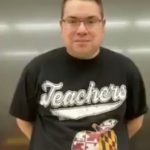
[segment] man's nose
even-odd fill
[[[77,34],[87,34],[88,32],[87,28],[84,22],[80,22],[80,23],[77,29]]]

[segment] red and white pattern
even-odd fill
[[[72,150],[98,150],[98,143],[100,136],[100,132],[84,131],[80,132],[79,132],[74,139],[72,146]]]

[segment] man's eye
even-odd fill
[[[68,20],[68,23],[74,24],[77,23],[77,20]]]
[[[89,24],[91,24],[95,23],[95,20],[87,20],[88,25]]]

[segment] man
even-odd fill
[[[64,0],[62,7],[62,14],[60,23],[62,39],[64,40],[65,47],[54,50],[41,55],[34,59],[26,66],[22,74],[16,90],[10,110],[10,113],[16,117],[17,123],[22,132],[25,134],[30,141],[30,150],[105,150],[128,150],[128,138],[130,138],[141,128],[143,121],[143,116],[147,109],[144,86],[141,76],[137,68],[132,61],[125,57],[100,46],[103,38],[104,32],[105,22],[102,2],[99,0]]]

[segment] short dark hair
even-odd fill
[[[97,3],[101,11],[101,15],[103,19],[104,17],[104,12],[102,0],[79,0],[82,1],[93,1]],[[64,14],[65,4],[68,3],[66,2],[70,0],[63,0],[61,10],[61,20],[63,18]]]

